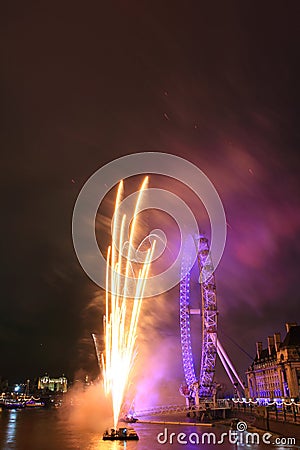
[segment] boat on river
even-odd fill
[[[12,399],[3,399],[2,401],[1,399],[0,407],[1,405],[2,409],[20,409],[24,408],[24,403],[20,401]]]
[[[119,440],[123,441],[132,440],[139,440],[139,436],[133,428],[122,427],[117,429],[112,428],[110,432],[107,429],[105,432],[102,439],[105,440]]]

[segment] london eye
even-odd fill
[[[182,359],[186,386],[181,387],[181,392],[187,399],[193,392],[197,401],[211,398],[215,394],[214,383],[215,370],[217,357],[218,355],[230,380],[235,387],[239,384],[243,390],[244,386],[220,342],[217,335],[218,323],[218,315],[216,287],[213,264],[210,256],[208,239],[201,235],[194,238],[197,254],[197,263],[199,275],[198,280],[198,291],[196,294],[198,301],[198,308],[194,308],[191,296],[191,270],[188,269],[191,265],[190,254],[186,252],[182,260],[181,271],[180,294],[180,328]],[[201,336],[197,336],[197,348],[200,348],[200,365],[199,374],[196,373],[195,362],[192,345],[191,326],[191,315],[200,315],[201,319]],[[202,344],[199,346],[200,339]]]

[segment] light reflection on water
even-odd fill
[[[173,443],[159,444],[157,440],[157,435],[164,431],[165,424],[157,424],[154,425],[138,423],[134,424],[134,428],[138,433],[141,440],[124,442],[120,441],[103,441],[102,436],[103,430],[93,431],[83,430],[68,421],[66,417],[61,417],[60,412],[56,410],[27,410],[13,411],[0,411],[0,450],[74,450],[78,449],[83,450],[156,450],[171,449],[175,450],[184,449],[193,450],[197,448],[204,450],[208,450],[215,446],[227,450],[248,450],[252,449],[257,450],[275,448],[274,446],[262,445],[237,445],[226,442],[221,445],[205,444],[207,445],[197,445],[189,443],[186,445],[179,444],[176,440]],[[175,432],[177,435],[182,432],[189,434],[196,431],[199,434],[210,431],[214,431],[218,435],[227,430],[224,426],[218,426],[208,429],[204,427],[193,427],[188,425],[169,425],[169,433]]]
[[[6,436],[5,438],[7,445],[11,446],[13,449],[13,445],[15,444],[16,431],[17,427],[17,423],[18,411],[12,410],[11,410],[9,415],[9,419],[6,428]]]

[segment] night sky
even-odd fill
[[[224,344],[242,374],[251,360],[238,350],[226,335],[254,356],[256,340],[266,340],[267,335],[284,329],[285,321],[299,321],[300,214],[299,134],[299,1],[286,2],[118,1],[100,2],[6,2],[1,13],[1,175],[1,276],[0,335],[0,377],[18,381],[47,372],[54,375],[66,374],[72,378],[77,370],[97,374],[96,360],[90,335],[101,328],[101,307],[96,304],[100,289],[90,281],[79,265],[72,246],[71,223],[73,207],[80,189],[91,174],[112,159],[134,152],[153,151],[170,152],[188,159],[200,167],[215,185],[223,202],[228,222],[228,238],[225,253],[217,272],[221,335]],[[172,313],[165,328],[162,319],[156,323],[156,332],[168,341],[179,339],[176,294],[172,293]]]

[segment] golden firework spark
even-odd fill
[[[135,207],[129,234],[129,241],[124,241],[126,215],[119,217],[118,210],[123,194],[123,181],[119,183],[115,206],[115,212],[112,227],[112,243],[107,252],[106,287],[106,309],[104,320],[105,352],[101,354],[101,363],[105,394],[112,397],[114,424],[116,428],[129,376],[135,356],[135,345],[138,321],[142,303],[145,287],[154,250],[155,243],[148,249],[143,263],[140,263],[136,274],[132,263],[134,252],[133,244],[135,237],[138,213],[143,194],[148,182],[148,177],[145,177],[140,189]],[[126,256],[122,255],[125,244],[128,244],[126,248]],[[114,246],[117,241],[118,247]]]

